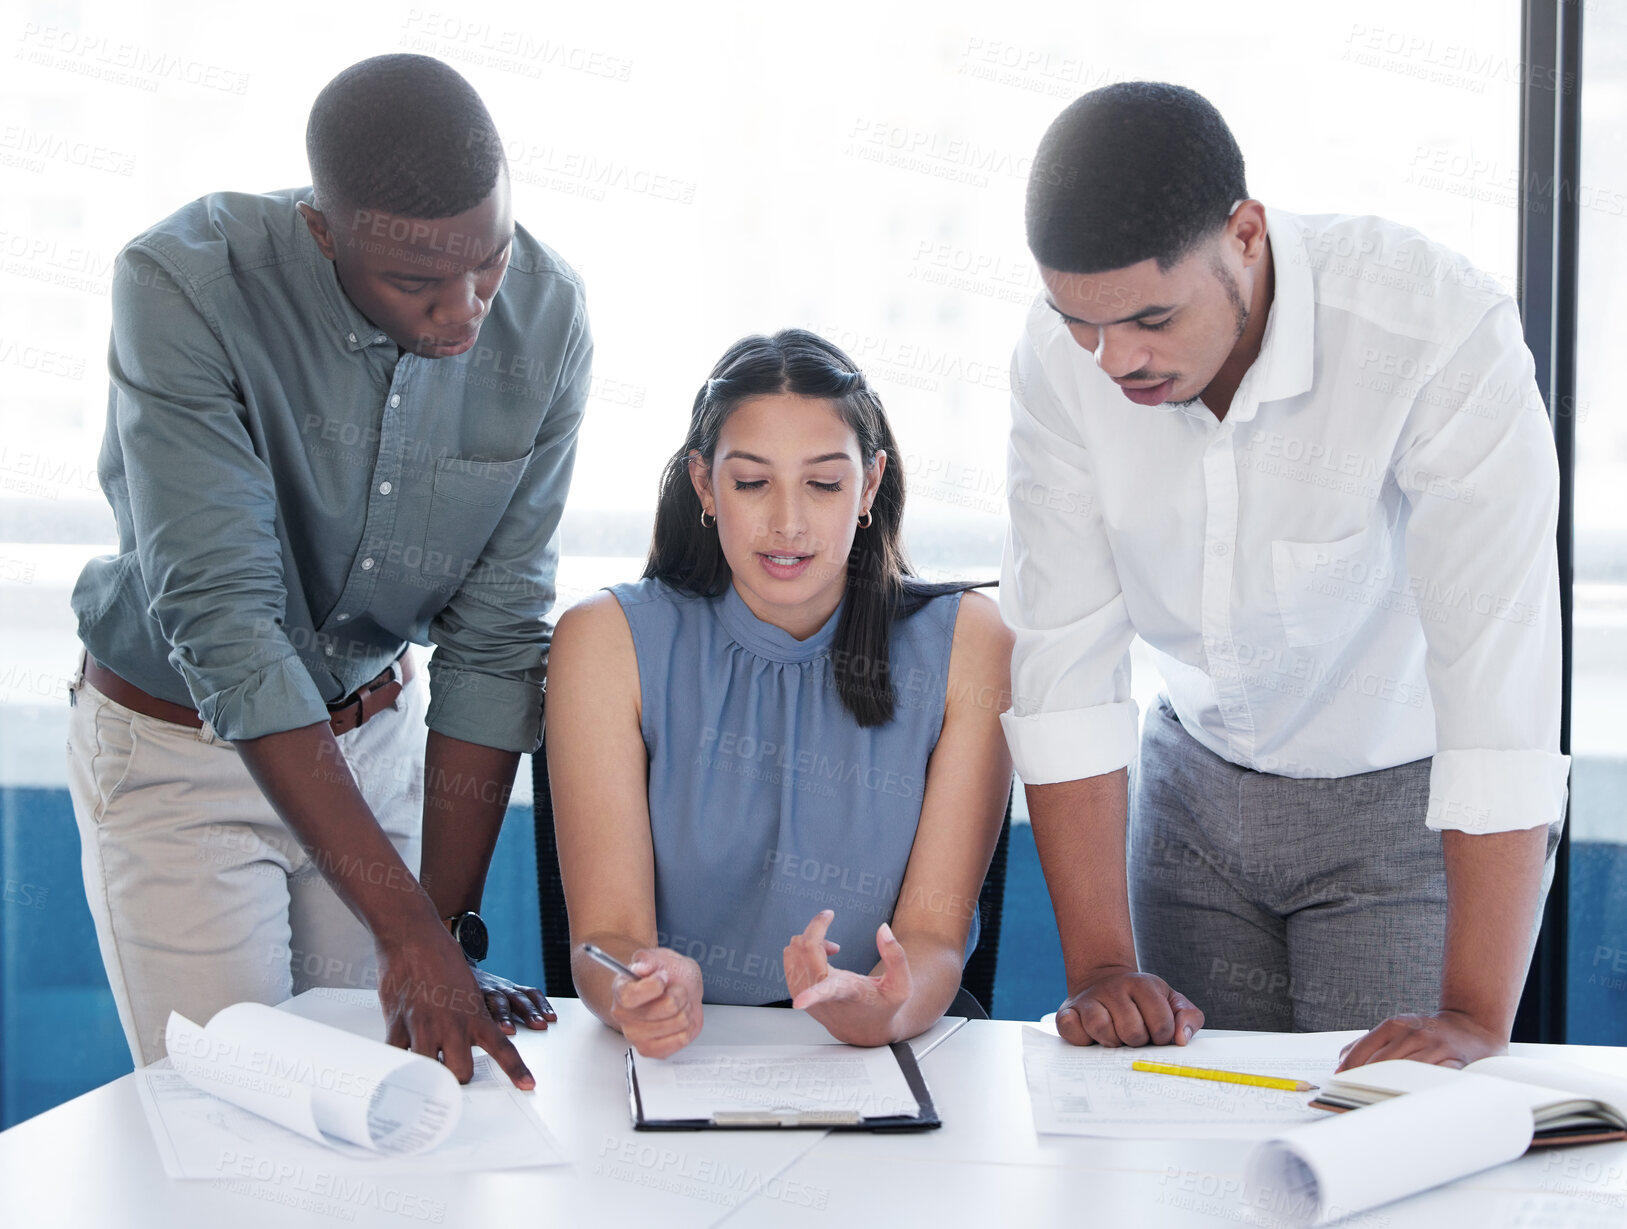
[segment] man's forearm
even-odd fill
[[[479,908],[490,861],[512,789],[520,753],[486,747],[431,731],[428,736],[425,759],[425,789],[421,878],[441,917]]]
[[[1448,830],[1442,834],[1448,897],[1448,911],[1442,983],[1441,1010],[1459,1012],[1507,1038],[1512,1027],[1529,960],[1544,867],[1547,826],[1485,835]]]
[[[1125,850],[1128,771],[1122,770],[1074,781],[1025,786],[1034,838],[1059,928],[1070,995],[1077,989],[1076,981],[1096,969],[1108,966],[1137,967],[1129,913]]]
[[[380,941],[399,941],[416,926],[435,920],[431,902],[378,823],[362,795],[329,726],[326,722],[235,743],[240,757],[259,788],[344,903]]]

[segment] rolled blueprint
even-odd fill
[[[1353,1215],[1515,1159],[1527,1151],[1533,1136],[1532,1090],[1501,1080],[1462,1073],[1448,1085],[1416,1092],[1290,1130],[1257,1146],[1245,1170],[1245,1197],[1256,1223],[1269,1226],[1311,1226]]]
[[[434,1148],[455,1129],[463,1107],[460,1087],[450,1071],[431,1059],[260,1004],[240,1003],[220,1010],[204,1028],[172,1011],[167,1025],[166,1042],[171,1066],[194,1086],[320,1143],[342,1148],[346,1144],[373,1152],[408,1155]]]

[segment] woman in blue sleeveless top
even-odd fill
[[[550,652],[546,741],[578,993],[645,1055],[667,1057],[699,1034],[704,1002],[762,1004],[791,999],[844,1041],[873,1046],[916,1035],[936,1021],[956,995],[975,920],[977,895],[998,835],[1012,773],[998,715],[1008,705],[1010,638],[992,600],[955,585],[927,585],[909,576],[899,537],[904,494],[897,450],[879,402],[848,356],[811,332],[788,330],[733,345],[695,399],[689,436],[665,470],[645,579],[598,594],[560,617]],[[586,942],[610,951],[638,976],[614,975],[584,955]]]

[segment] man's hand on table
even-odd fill
[[[1405,1059],[1459,1068],[1481,1058],[1505,1053],[1508,1039],[1500,1031],[1480,1024],[1464,1012],[1444,1010],[1431,1015],[1403,1015],[1390,1018],[1344,1049],[1341,1054],[1340,1071],[1379,1061]]]
[[[1093,971],[1060,1007],[1055,1018],[1058,1034],[1072,1045],[1099,1044],[1105,1046],[1185,1045],[1203,1026],[1205,1013],[1160,978],[1126,966],[1107,966]]]
[[[513,1034],[516,1030],[514,1018],[519,1017],[532,1030],[544,1030],[550,1022],[557,1022],[557,1014],[540,990],[519,984],[488,971],[474,968],[473,973],[476,983],[484,996],[487,1011],[505,1034]]]
[[[1446,937],[1441,986],[1441,1009],[1432,1014],[1397,1015],[1383,1022],[1344,1051],[1340,1070],[1395,1058],[1459,1067],[1506,1050],[1525,974],[1530,940],[1542,902],[1542,877],[1551,830],[1541,824],[1529,828],[1483,833],[1447,829],[1442,835],[1447,891]]]
[[[425,928],[418,941],[377,942],[380,981],[379,996],[386,1022],[388,1043],[443,1062],[460,1083],[468,1083],[473,1075],[473,1045],[485,1050],[520,1090],[532,1090],[536,1081],[488,1008],[489,996],[451,935],[437,922]]]

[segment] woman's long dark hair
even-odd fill
[[[716,530],[701,526],[701,504],[690,478],[690,455],[697,452],[710,467],[724,422],[743,401],[756,396],[786,394],[827,400],[855,434],[866,471],[881,450],[889,457],[870,510],[871,524],[857,528],[847,565],[846,592],[831,654],[835,680],[842,702],[862,727],[885,725],[896,711],[889,656],[893,620],[914,614],[932,597],[973,587],[969,582],[926,583],[914,577],[901,543],[900,527],[905,495],[902,460],[880,402],[853,361],[835,345],[804,329],[784,329],[771,336],[753,335],[736,342],[720,359],[695,397],[689,433],[662,473],[651,549],[643,574],[695,594],[714,596],[725,592],[732,578]]]

